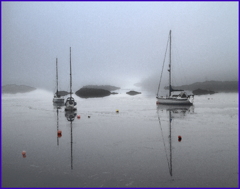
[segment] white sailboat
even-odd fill
[[[157,100],[156,104],[173,105],[192,105],[193,103],[193,95],[187,95],[187,93],[182,90],[177,90],[172,88],[171,83],[171,31],[170,29],[169,36],[169,41],[168,39],[169,47],[169,70],[168,68],[169,76],[169,96],[163,97],[165,96],[159,96],[159,92],[161,80],[161,77],[159,83],[157,95]],[[172,94],[174,93],[171,93],[176,91],[182,91],[178,94]],[[168,48],[168,43],[167,46]],[[165,58],[164,59],[165,61]]]
[[[77,104],[72,96],[72,77],[71,62],[71,46],[70,48],[70,97],[67,98],[65,104],[65,111],[74,111],[78,108],[75,107],[76,105]]]
[[[58,60],[56,57],[56,82],[57,90],[55,94],[54,93],[53,103],[56,104],[64,104],[64,97],[61,97],[58,92]]]

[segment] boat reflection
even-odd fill
[[[66,116],[67,120],[71,122],[72,125],[72,120],[73,122],[77,114],[76,111],[66,111],[65,114],[65,118]]]
[[[53,102],[53,105],[54,109],[62,109],[63,105],[64,107],[64,102]]]
[[[194,113],[194,106],[192,105],[183,105],[185,106],[175,105],[176,106],[172,105],[157,105],[157,110],[166,111],[172,111],[174,113]]]
[[[72,127],[72,123],[74,120],[77,114],[76,111],[68,111],[65,113],[65,117],[66,117],[69,122],[70,120],[70,129],[71,129],[70,133],[71,143],[70,141],[71,151],[71,169],[73,169],[73,136],[72,129],[73,131]]]
[[[59,139],[62,135],[62,131],[60,130],[59,129],[59,109],[61,108],[57,108],[57,145],[59,145]]]
[[[169,171],[171,177],[173,176],[172,159],[172,125],[173,119],[181,117],[182,118],[183,118],[188,114],[190,114],[194,112],[194,106],[170,106],[158,105],[157,108],[158,119],[160,127],[163,140],[164,148],[166,155]],[[168,112],[169,130],[168,140],[169,144],[169,151],[168,153],[167,151],[167,147],[165,143],[163,131],[163,127],[161,123],[160,113],[165,111]],[[182,138],[182,136],[178,136],[178,141],[181,142]],[[169,152],[169,156],[168,155]]]

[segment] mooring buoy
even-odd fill
[[[179,134],[178,139],[178,141],[181,142],[182,138]]]
[[[22,155],[24,159],[26,156],[26,151],[22,151]]]

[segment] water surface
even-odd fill
[[[58,109],[52,105],[53,94],[45,91],[39,90],[27,94],[7,95],[2,95],[2,187],[238,187],[238,93],[222,93],[211,95],[195,96],[194,106],[182,109],[178,107],[160,107],[155,104],[155,97],[144,93],[140,95],[130,96],[124,93],[101,98],[82,99],[74,95],[77,105],[76,115],[81,115],[80,120],[76,117],[72,122],[68,121],[64,109]],[[57,131],[62,130],[62,136],[58,138]],[[23,150],[27,151],[25,159],[21,154]],[[179,143],[178,136],[183,137]]]

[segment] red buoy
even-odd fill
[[[77,118],[80,119],[80,115],[78,115]]]
[[[178,139],[178,141],[181,142],[182,138],[179,134]]]
[[[58,137],[60,138],[62,136],[62,132],[63,131],[59,130],[57,132]]]
[[[22,151],[22,155],[24,159],[26,156],[26,151]]]

